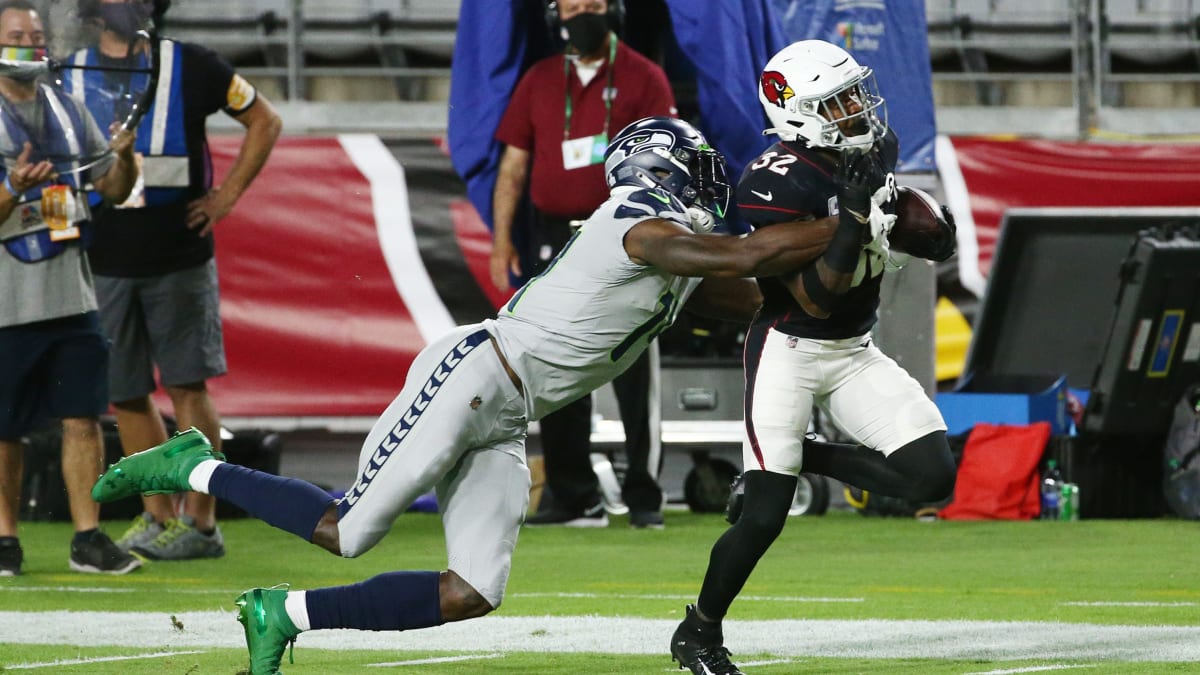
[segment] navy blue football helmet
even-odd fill
[[[719,217],[724,217],[731,193],[726,173],[724,156],[708,145],[701,133],[685,121],[667,117],[648,117],[632,123],[619,132],[610,143],[605,154],[605,173],[608,187],[631,186],[642,188],[659,187],[675,195],[686,206],[698,205],[711,211]]]

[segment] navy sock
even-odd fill
[[[74,533],[72,544],[75,545],[87,543],[91,540],[93,534],[96,533],[98,528],[93,528],[91,529]]]
[[[439,573],[435,571],[406,571],[384,573],[356,584],[306,591],[306,603],[311,629],[344,628],[375,631],[416,629],[444,624],[440,609]]]
[[[0,536],[0,548],[9,547],[15,547],[19,546],[19,541],[18,537],[12,536]]]
[[[294,534],[310,542],[315,528],[333,500],[324,490],[302,480],[278,476],[227,463],[223,463],[215,469],[209,482],[209,494],[229,502],[243,509],[253,516],[273,526]]]

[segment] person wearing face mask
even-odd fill
[[[614,33],[624,12],[620,0],[556,0],[547,4],[547,22],[553,34],[565,41],[565,51],[534,63],[520,79],[495,135],[505,146],[499,167],[493,206],[493,246],[490,258],[491,280],[500,291],[510,289],[510,273],[520,284],[544,271],[572,234],[571,222],[583,220],[609,196],[603,176],[603,154],[610,135],[643,116],[676,116],[673,94],[663,69],[621,42]],[[608,522],[601,500],[599,482],[590,462],[591,394],[540,421],[540,434],[552,504],[529,518],[529,525],[607,526]],[[660,459],[651,457],[654,444],[649,427],[650,355],[645,354],[613,383],[625,431],[629,468],[621,491],[634,527],[662,528],[662,493],[655,479]],[[527,190],[532,213],[520,208]],[[513,241],[526,242],[521,252]]]
[[[266,162],[281,129],[281,121],[270,102],[216,53],[202,46],[157,37],[160,56],[158,94],[140,124],[136,149],[142,174],[131,196],[121,204],[97,210],[95,239],[88,253],[96,278],[102,330],[112,342],[109,391],[124,452],[131,455],[168,439],[163,419],[150,397],[156,388],[155,367],[181,427],[196,427],[219,444],[221,423],[205,382],[226,372],[213,241],[214,227],[232,208]],[[225,551],[211,497],[193,493],[183,497],[179,514],[168,496],[145,497],[144,510],[117,543],[123,549],[153,560],[175,560],[223,556]],[[171,0],[79,0],[77,15],[98,37],[93,45],[72,55],[72,64],[116,67],[144,65],[151,51],[142,31],[160,25]],[[81,95],[100,124],[127,116],[129,103],[121,94],[122,78],[103,71],[73,69],[64,84]],[[247,129],[239,153],[222,184],[213,187],[205,128],[206,118],[222,109]]]
[[[93,188],[98,199],[120,201],[130,193],[136,176],[132,132],[118,132],[110,143],[83,104],[43,77],[18,77],[0,76],[0,290],[0,448],[0,577],[21,575],[24,558],[17,531],[24,452],[21,438],[52,420],[60,422],[62,477],[75,534],[70,547],[69,568],[78,572],[123,574],[140,568],[140,560],[118,548],[99,527],[99,508],[87,492],[104,458],[99,416],[107,409],[107,346],[98,324],[93,279],[83,249],[90,231],[87,190]],[[10,62],[42,62],[46,54],[42,22],[33,4],[23,0],[0,1],[0,57]],[[73,168],[81,164],[93,164],[76,172]],[[35,566],[46,571],[46,562]]]

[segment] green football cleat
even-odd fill
[[[214,451],[208,439],[195,427],[176,434],[166,442],[147,450],[130,455],[111,465],[92,488],[92,497],[96,502],[104,503],[139,494],[154,495],[191,491],[191,487],[188,480],[190,473],[200,462],[210,459],[224,461],[224,455]]]
[[[235,604],[239,607],[238,620],[244,627],[246,642],[250,658],[249,675],[276,675],[285,649],[290,644],[294,650],[295,638],[300,632],[293,624],[285,609],[285,602],[290,585],[281,584],[270,588],[257,588],[246,591],[238,597]],[[293,654],[289,650],[289,663],[294,663]]]

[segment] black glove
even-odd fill
[[[951,234],[956,234],[956,224],[952,213],[947,206],[941,204],[941,210],[943,218],[944,219]]]
[[[843,150],[840,155],[838,165],[832,178],[837,188],[837,194],[840,210],[850,212],[859,223],[867,223],[871,210],[871,198],[875,191],[885,184],[887,172],[877,152],[869,151],[862,153],[847,150]]]
[[[945,205],[941,205],[941,210],[943,218],[942,227],[938,244],[927,259],[939,262],[949,259],[956,251],[957,247],[956,230],[956,226],[954,218],[950,210]]]

